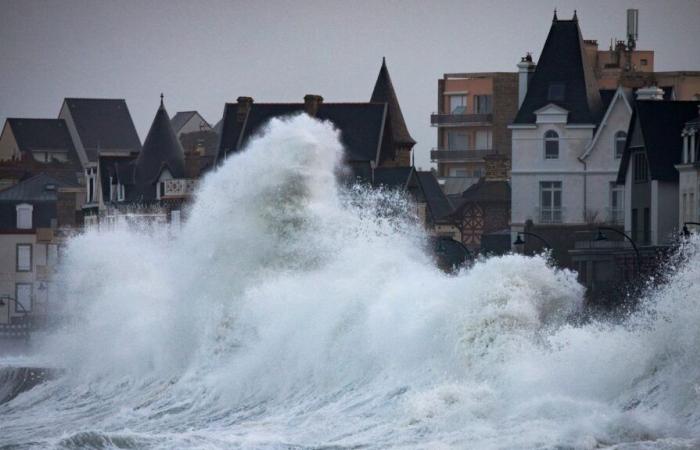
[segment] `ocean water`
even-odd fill
[[[425,236],[414,220],[397,218],[394,212],[410,206],[401,195],[338,185],[342,148],[333,126],[302,116],[272,121],[262,134],[202,182],[188,220],[179,232],[160,225],[126,226],[86,233],[70,241],[60,274],[63,309],[71,318],[58,330],[38,339],[35,354],[0,361],[0,366],[31,365],[61,369],[56,377],[0,405],[0,449],[146,448],[151,449],[286,448],[555,449],[700,449],[700,241],[691,238],[673,263],[669,283],[648,291],[638,311],[617,321],[577,321],[584,295],[574,273],[553,268],[543,256],[506,255],[482,260],[452,276],[437,270],[425,250]]]

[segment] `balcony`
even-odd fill
[[[607,222],[611,224],[624,225],[624,209],[619,209],[607,208]]]
[[[498,153],[494,149],[472,150],[452,150],[437,148],[432,149],[430,154],[432,162],[478,162],[483,160],[486,156]]]
[[[435,113],[431,114],[431,125],[440,127],[459,126],[479,126],[490,125],[492,124],[493,114],[489,113],[469,114],[436,113]]]
[[[164,181],[165,184],[163,198],[167,199],[170,198],[182,198],[191,196],[194,192],[196,184],[196,179],[170,179]]]
[[[559,224],[563,223],[564,213],[564,208],[560,207],[548,207],[544,208],[540,207],[536,209],[536,215],[539,224]]]

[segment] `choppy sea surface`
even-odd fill
[[[65,325],[38,340],[36,353],[22,357],[0,357],[0,367],[52,367],[58,375],[0,405],[0,449],[144,448],[149,449],[307,448],[532,449],[700,449],[700,241],[690,239],[671,265],[668,284],[650,289],[636,312],[614,321],[576,321],[584,295],[574,273],[553,268],[544,257],[507,256],[484,259],[454,275],[439,272],[424,250],[426,239],[416,221],[399,219],[394,212],[408,207],[402,195],[337,184],[343,149],[332,125],[299,116],[271,122],[264,133],[204,180],[182,230],[124,222],[109,230],[89,231],[70,241],[59,276]]]

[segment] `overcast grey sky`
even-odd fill
[[[326,101],[368,101],[383,55],[387,62],[410,131],[417,142],[417,166],[429,167],[429,149],[435,145],[435,130],[429,126],[429,114],[436,109],[436,81],[444,72],[513,71],[519,58],[528,50],[538,58],[551,22],[552,10],[557,7],[560,19],[569,19],[576,7],[584,38],[597,39],[604,48],[612,37],[625,37],[625,8],[640,9],[638,49],[654,49],[656,70],[700,70],[700,0],[540,1],[246,1],[68,1],[0,0],[0,121],[8,117],[56,117],[64,97],[125,97],[142,141],[157,109],[161,90],[171,117],[176,111],[198,109],[212,125],[220,119],[225,103],[245,94],[259,101],[301,101],[306,93],[321,94]]]

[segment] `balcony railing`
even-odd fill
[[[164,198],[169,198],[186,197],[191,196],[194,192],[196,184],[196,180],[192,179],[169,179],[171,180],[165,180]]]
[[[560,207],[538,207],[537,210],[537,217],[540,224],[559,224],[563,223],[564,215],[564,208]]]
[[[433,113],[431,116],[431,125],[436,126],[453,126],[476,125],[490,125],[494,116],[491,113],[469,114]]]
[[[478,161],[489,155],[496,154],[496,150],[492,149],[474,150],[453,150],[434,148],[430,152],[432,162],[447,162]]]
[[[617,209],[607,208],[607,219],[608,223],[615,224],[624,224],[624,209]]]

